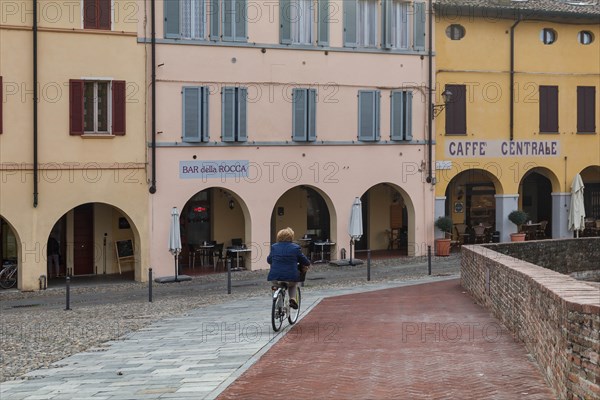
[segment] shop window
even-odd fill
[[[465,29],[462,25],[456,24],[451,24],[453,25],[449,25],[446,29],[446,36],[452,40],[461,40],[465,35]]]
[[[412,140],[412,104],[413,94],[409,91],[392,91],[391,96],[391,140],[405,140],[409,141]]]
[[[594,40],[594,36],[592,32],[588,31],[580,31],[578,34],[578,41],[580,44],[587,45],[591,44]]]
[[[558,86],[539,86],[539,127],[540,133],[558,133]]]
[[[445,91],[452,93],[452,101],[446,104],[445,113],[445,131],[446,135],[466,135],[467,132],[466,127],[466,85],[445,85]]]
[[[222,91],[222,141],[227,142],[243,142],[247,141],[247,89],[239,87],[225,87]]]
[[[208,110],[209,102],[209,87],[183,87],[183,131],[182,138],[184,142],[209,142]]]
[[[596,130],[595,124],[596,116],[596,107],[595,103],[596,93],[596,88],[593,86],[577,86],[577,131],[581,133],[594,133]]]
[[[380,91],[376,90],[360,90],[358,97],[358,140],[363,141],[378,141],[380,138]]]
[[[549,45],[554,43],[557,39],[557,33],[554,29],[548,28],[543,28],[540,32],[540,39],[545,45]]]
[[[126,81],[92,80],[70,80],[70,135],[93,134],[124,135],[126,126],[125,101]]]
[[[292,135],[294,141],[312,141],[316,140],[316,89],[293,89],[292,98],[293,107],[292,124]]]
[[[111,30],[111,0],[84,0],[83,7],[84,5],[84,29],[94,29]]]

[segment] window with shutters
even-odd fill
[[[210,138],[209,135],[208,115],[209,105],[209,87],[183,87],[182,93],[183,97],[183,115],[182,138],[183,142],[208,142]]]
[[[243,142],[247,141],[247,89],[239,87],[224,87],[221,94],[222,96],[222,142]]]
[[[70,80],[69,84],[70,90],[70,135],[91,135],[95,134],[104,135],[124,135],[126,126],[126,81],[95,80]]]
[[[208,37],[211,41],[232,41],[243,42],[247,41],[246,0],[164,0],[165,38],[204,40]]]
[[[358,21],[357,26],[358,42],[358,46],[363,47],[377,47],[377,0],[358,0],[358,10],[357,15]]]
[[[319,46],[328,46],[329,42],[329,0],[280,0],[279,8],[280,12],[280,42],[283,44],[311,45],[316,42]]]
[[[300,141],[304,142],[316,140],[316,98],[317,94],[316,89],[293,89],[292,94],[292,139],[295,141]]]
[[[545,86],[539,85],[539,127],[540,133],[558,133],[559,128],[558,123],[558,86]]]
[[[410,27],[409,10],[410,3],[402,1],[392,1],[392,22],[391,47],[397,49],[407,49],[409,46],[409,37],[410,33],[409,28]]]
[[[360,90],[358,93],[358,140],[363,141],[378,141],[380,138],[380,91],[376,90]]]
[[[413,94],[409,91],[392,91],[390,95],[391,101],[391,126],[390,130],[391,134],[391,140],[397,141],[401,141],[403,140],[408,141],[412,140],[412,104]]]
[[[596,128],[595,124],[596,120],[596,87],[592,86],[577,86],[577,131],[580,133],[596,133]]]
[[[382,0],[382,47],[386,49],[400,49],[404,50],[412,48],[413,50],[422,51],[425,49],[425,32],[426,14],[425,3],[421,2],[411,2],[400,0]]]
[[[84,29],[94,29],[111,30],[111,0],[84,0],[83,4],[84,10],[83,9]]]
[[[445,90],[452,93],[452,100],[446,104],[445,113],[445,131],[446,135],[467,135],[466,122],[466,85],[445,85]]]

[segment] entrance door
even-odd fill
[[[74,275],[94,274],[94,245],[93,222],[93,204],[85,204],[74,208]]]

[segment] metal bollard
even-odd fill
[[[370,281],[371,279],[371,249],[367,250],[367,280]]]
[[[149,302],[152,302],[152,291],[153,287],[152,278],[152,269],[150,266],[149,271],[149,291]]]
[[[70,305],[70,278],[68,275],[66,278],[66,306],[65,310],[71,310]]]
[[[228,274],[227,279],[227,293],[230,294],[231,294],[231,259],[228,259],[227,262],[227,270]]]
[[[431,275],[432,273],[431,255],[431,247],[429,244],[427,252],[428,262],[428,275]]]

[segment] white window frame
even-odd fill
[[[409,49],[411,40],[410,36],[411,30],[411,15],[410,2],[398,0],[392,1],[392,48],[397,49]]]
[[[292,43],[297,44],[308,45],[312,44],[314,37],[313,27],[314,23],[314,4],[312,0],[290,0],[290,30]]]
[[[378,8],[379,4],[377,0],[357,0],[357,19],[356,23],[357,31],[357,42],[359,47],[377,47],[378,17]]]
[[[207,5],[205,0],[184,0],[181,2],[180,13],[180,33],[181,39],[193,40],[194,39],[206,39],[207,29]],[[189,18],[185,16],[185,11],[187,6],[189,6]],[[189,25],[189,34],[185,30]]]
[[[90,131],[84,128],[83,135],[112,135],[112,109],[113,105],[112,96],[112,79],[97,79],[83,78],[84,83],[84,100],[85,96],[85,85],[89,83],[94,83],[94,107],[93,114],[94,112],[93,121],[94,129]],[[107,90],[107,131],[98,131],[98,83],[106,83],[108,87]],[[83,111],[84,113],[84,119],[85,121],[86,105],[85,100],[84,101]]]

